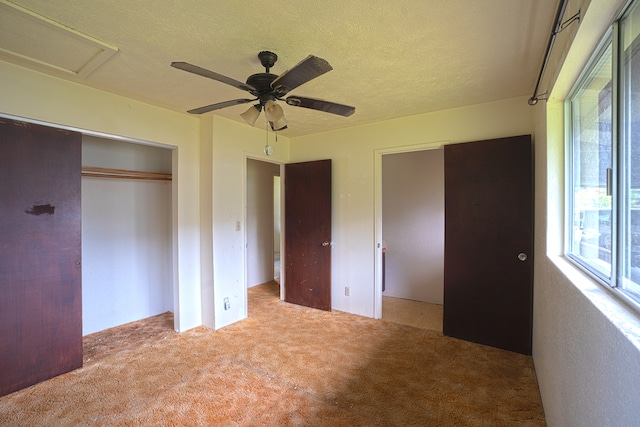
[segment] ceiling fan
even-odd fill
[[[241,115],[252,127],[263,109],[272,129],[276,131],[286,129],[288,124],[281,106],[277,104],[277,100],[284,100],[288,105],[307,108],[343,116],[351,116],[355,111],[355,107],[317,99],[299,96],[289,96],[283,99],[289,92],[301,85],[333,69],[325,59],[310,55],[292,68],[279,75],[271,74],[270,70],[274,65],[278,58],[275,53],[268,51],[262,51],[257,55],[266,72],[254,74],[248,77],[245,83],[186,62],[171,62],[172,67],[215,80],[246,91],[256,98],[251,99],[243,98],[216,103],[187,111],[192,114],[200,114],[236,105],[259,101]]]

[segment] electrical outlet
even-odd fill
[[[229,310],[230,308],[230,301],[228,297],[225,297],[224,300],[224,308],[225,310]]]
[[[346,286],[345,289],[345,296],[350,296],[350,287]]]

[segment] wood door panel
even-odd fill
[[[0,376],[0,396],[82,366],[81,257],[81,187],[81,134],[5,119],[0,119],[0,254]]]
[[[285,165],[285,258],[284,262],[285,300],[292,303],[329,311],[331,310],[331,244],[331,205],[331,160],[307,162]]]
[[[516,137],[445,146],[445,270],[444,321],[443,330],[446,335],[527,354],[531,353],[532,295],[532,231],[533,223],[531,138],[527,135]],[[517,257],[521,253],[527,254],[527,259],[523,262]]]

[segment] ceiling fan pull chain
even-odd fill
[[[264,149],[264,151],[265,155],[269,156],[273,153],[273,149],[269,144],[268,138],[268,134],[269,122],[265,114],[265,127],[266,143]],[[277,133],[276,136],[277,138]]]

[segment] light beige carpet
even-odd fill
[[[424,302],[385,296],[383,296],[382,307],[382,320],[407,325],[422,329],[427,329],[442,332],[443,328],[443,306],[438,304],[432,304]]]
[[[281,302],[278,297],[278,286],[275,282],[249,289],[249,318],[217,331],[201,327],[179,334],[171,330],[172,318],[170,313],[108,330],[85,337],[85,364],[83,368],[0,398],[0,426],[421,426],[543,426],[545,422],[531,357],[444,337],[436,332],[338,312],[324,312]]]

